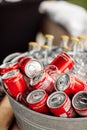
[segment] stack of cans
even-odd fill
[[[77,74],[79,73],[76,73],[78,69],[76,69],[81,67],[79,66],[78,68],[78,64],[76,64],[77,58],[76,60],[68,53],[64,51],[59,51],[57,55],[55,55],[55,57],[50,60],[50,62],[47,61],[45,65],[43,64],[42,60],[34,57],[36,56],[27,52],[23,53],[16,53],[6,57],[3,61],[3,65],[0,65],[0,70],[1,80],[4,88],[7,93],[17,101],[26,107],[40,113],[47,114],[53,116],[61,117],[72,118],[80,116],[87,116],[87,85],[86,81],[81,78]],[[51,42],[51,48],[50,52],[55,50],[52,50],[52,40]],[[36,54],[34,48],[34,52],[36,55],[38,51],[36,49]],[[47,59],[49,59],[49,56],[47,56]],[[81,65],[85,66],[85,61],[84,64]],[[45,56],[45,61],[46,61],[46,57]],[[64,46],[66,45],[65,43]]]

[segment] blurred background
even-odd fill
[[[8,55],[11,53],[18,52],[22,52],[27,51],[28,47],[27,43],[30,41],[35,41],[36,35],[38,32],[42,32],[44,34],[49,33],[55,35],[54,44],[57,44],[59,38],[61,34],[71,35],[67,29],[59,23],[58,22],[54,22],[54,20],[50,19],[50,16],[51,12],[46,13],[46,12],[42,14],[43,13],[40,13],[38,9],[41,2],[45,0],[0,0],[0,37],[0,45],[1,43],[0,50],[0,64],[1,64],[3,59]],[[66,0],[68,1],[72,3],[72,2],[76,4],[81,6],[86,9],[87,7],[87,1],[85,0]],[[55,8],[54,6],[52,9]],[[48,0],[51,1],[53,1],[52,0]],[[53,0],[54,1],[56,0]]]

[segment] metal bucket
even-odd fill
[[[81,117],[83,118],[64,118],[56,117],[52,116],[39,113],[29,109],[29,108],[26,107],[22,105],[16,101],[10,96],[7,94],[8,97],[12,106],[14,113],[14,114],[16,118],[17,123],[20,129],[21,130],[75,130],[73,129],[78,130],[87,130],[87,118]]]

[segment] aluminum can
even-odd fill
[[[76,77],[75,77],[72,75],[67,73],[63,73],[59,75],[56,80],[54,86],[56,91],[62,91],[66,93],[69,97],[73,97],[73,95],[80,91],[85,90],[87,90],[87,87],[85,83]]]
[[[35,73],[37,73],[42,70],[43,70],[43,64],[39,61],[35,59],[33,59],[30,57],[31,58],[28,57],[26,58],[25,58],[21,61],[20,66],[22,71],[27,77],[31,78],[37,74]]]
[[[48,97],[47,101],[47,105],[52,113],[56,116],[61,117],[67,117],[65,118],[75,117],[76,115],[76,114],[72,106],[71,101],[67,95],[68,94],[66,94],[63,92],[59,91],[58,93],[58,91],[53,93]]]
[[[25,67],[26,63],[30,61],[32,58],[30,57],[31,58],[27,57],[20,57],[18,60],[21,71],[25,74]]]
[[[73,57],[71,57],[67,54],[65,52],[61,52],[59,55],[54,58],[54,60],[48,65],[55,65],[58,69],[58,70],[60,73],[68,71],[72,69],[74,65],[74,60],[71,58]]]
[[[77,93],[73,96],[72,100],[72,104],[75,110],[78,114],[78,115],[82,116],[87,117],[87,91],[81,91]]]
[[[6,63],[2,63],[4,64],[0,65],[0,74],[3,75],[8,72],[12,70],[20,68],[19,67],[19,66],[17,62],[13,63],[12,62],[8,62]]]
[[[14,70],[10,71],[6,73],[2,76],[2,81],[4,85],[4,86],[9,94],[13,97],[16,98],[19,93],[23,94],[24,93],[29,90],[28,89],[26,82],[22,73],[17,69]]]
[[[29,96],[28,94],[26,101],[27,99],[28,107],[33,110],[41,113],[48,114],[49,112],[49,108],[48,110],[47,104],[48,94],[42,89],[36,89],[38,90],[33,90],[33,91],[29,93]]]
[[[30,85],[32,86],[33,90],[37,89],[41,89],[45,90],[48,94],[52,93],[54,90],[54,81],[52,77],[51,79],[51,76],[47,73],[44,71],[42,71],[38,73],[30,80]]]

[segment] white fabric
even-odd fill
[[[39,11],[40,13],[44,13],[48,14],[49,17],[55,22],[60,24],[66,28],[69,33],[73,36],[77,36],[82,34],[86,32],[87,32],[87,11],[83,8],[77,5],[69,3],[70,2],[62,1],[44,1],[43,3],[42,1],[39,7]]]

